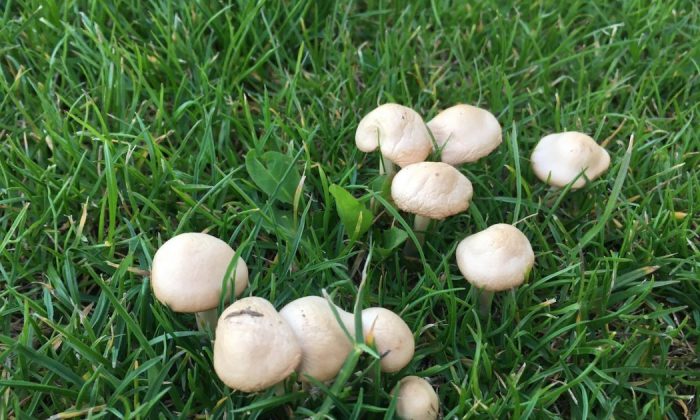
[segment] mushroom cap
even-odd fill
[[[400,370],[406,366],[411,360],[414,354],[415,348],[415,344],[413,333],[403,319],[393,312],[387,309],[379,307],[373,307],[362,311],[363,333],[366,341],[371,334],[377,349],[381,357],[380,363],[382,372],[395,372]]]
[[[397,389],[398,393],[397,398],[396,414],[402,419],[419,420],[432,420],[437,419],[439,410],[439,400],[437,395],[433,388],[425,379],[415,376],[406,376],[397,385]]]
[[[451,165],[441,162],[420,162],[401,169],[395,176],[392,182],[391,189],[392,198],[398,207],[405,211],[434,219],[442,219],[466,210],[469,206],[473,193],[472,183],[466,177]]]
[[[302,359],[297,369],[302,380],[306,380],[303,375],[307,375],[321,381],[326,381],[334,378],[339,372],[352,349],[353,344],[342,329],[331,309],[330,304],[326,299],[318,296],[307,296],[292,301],[280,310],[280,315],[287,323],[296,336],[302,351]],[[348,331],[352,334],[354,330],[353,315],[336,307],[339,314]]]
[[[491,291],[502,291],[521,285],[534,263],[534,253],[527,237],[517,228],[508,224],[495,224],[482,231],[467,237],[460,242],[456,251],[457,264],[461,272],[470,283],[480,289]]]
[[[585,176],[590,180],[594,180],[607,170],[610,164],[610,157],[607,151],[596,143],[594,139],[583,133],[570,131],[561,133],[550,134],[542,138],[536,146],[531,157],[532,167],[537,177],[544,182],[557,187],[564,187],[576,178],[585,169]],[[586,183],[586,179],[582,175],[572,185],[572,189],[582,188]]]
[[[474,162],[490,153],[499,146],[502,140],[502,129],[496,117],[490,112],[484,109],[464,104],[459,104],[444,110],[426,124],[432,133],[437,145],[442,149],[441,160],[446,163],[453,165],[469,162]]]
[[[218,321],[214,346],[214,369],[221,380],[228,386],[234,389],[246,392],[254,392],[266,389],[282,381],[292,373],[301,360],[301,349],[293,332],[268,300],[257,297],[246,297],[235,302],[224,311]]]
[[[225,274],[235,254],[234,250],[225,242],[213,236],[203,233],[184,233],[167,240],[155,253],[152,263],[151,280],[154,293],[158,300],[177,312],[199,312],[217,308],[221,297]],[[231,294],[230,279],[235,281],[235,296],[239,296],[248,284],[248,271],[246,263],[238,257],[234,273],[232,269],[231,277],[227,281],[226,299]]]
[[[358,126],[355,135],[355,141],[358,148],[364,152],[371,152],[380,147],[382,155],[401,167],[414,163],[424,161],[432,149],[431,139],[422,117],[412,109],[398,104],[388,103],[378,107],[363,117]]]

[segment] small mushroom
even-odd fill
[[[431,139],[422,117],[412,109],[398,104],[389,103],[380,106],[369,113],[360,121],[355,134],[355,142],[359,150],[366,153],[372,152],[379,147],[383,158],[383,168],[390,177],[395,171],[392,162],[402,167],[414,163],[424,161],[432,149]]]
[[[453,165],[470,162],[474,162],[490,153],[499,146],[502,140],[502,129],[496,117],[490,112],[484,109],[464,104],[459,104],[444,110],[427,123],[428,128],[432,133],[436,143],[441,150],[441,161]]]
[[[391,196],[396,205],[402,210],[416,214],[414,225],[414,230],[421,233],[419,239],[422,239],[422,234],[426,229],[431,219],[440,220],[452,215],[465,211],[469,206],[473,193],[472,183],[467,178],[451,165],[441,162],[420,162],[403,168],[397,173],[392,182],[391,189]]]
[[[235,262],[235,270],[231,270],[230,278],[224,279],[236,252],[225,242],[213,236],[203,233],[184,233],[167,240],[154,255],[151,272],[152,287],[156,298],[176,312],[196,313],[198,326],[202,329],[209,328],[212,332],[216,327],[217,309],[222,293],[222,287],[227,284],[225,299],[229,297],[232,287],[235,296],[239,296],[248,284],[248,271],[246,263],[239,257]]]
[[[456,251],[457,264],[461,272],[468,282],[481,290],[481,313],[486,316],[494,292],[507,290],[518,286],[523,283],[534,263],[534,253],[527,237],[517,228],[508,224],[495,224],[482,231],[466,237],[459,244]]]
[[[295,370],[301,360],[301,348],[292,330],[269,301],[258,297],[248,297],[236,301],[223,312],[218,322],[214,347],[214,369],[221,380],[232,389],[248,392],[254,392],[266,389],[284,380]]]
[[[588,180],[594,180],[607,170],[610,164],[610,157],[607,151],[596,143],[594,139],[583,133],[570,131],[548,135],[542,138],[535,148],[531,156],[532,167],[537,177],[544,182],[556,187],[563,187],[574,181],[571,188],[578,189],[584,186]],[[586,177],[578,176],[583,172]]]
[[[307,296],[292,301],[280,310],[281,317],[288,323],[295,335],[301,347],[302,355],[302,360],[297,369],[302,380],[307,376],[312,377],[319,381],[326,381],[334,378],[340,370],[353,347],[353,343],[345,333],[332,311],[330,302],[320,296]],[[338,313],[348,332],[352,335],[354,331],[354,322],[353,315],[336,307]]]
[[[439,411],[439,401],[438,396],[431,385],[425,379],[415,376],[406,376],[398,383],[394,393],[398,392],[397,399],[396,413],[399,418],[407,420],[433,420],[437,419]]]
[[[415,349],[415,343],[413,333],[403,319],[390,310],[379,307],[373,307],[362,310],[362,316],[363,332],[365,340],[368,344],[374,343],[381,357],[380,362],[382,372],[396,372],[404,368],[410,362],[413,357]]]

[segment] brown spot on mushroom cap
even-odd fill
[[[302,353],[302,360],[297,369],[303,381],[305,374],[320,381],[325,381],[335,378],[352,349],[353,344],[343,330],[335,317],[327,300],[318,296],[307,296],[292,301],[280,310],[280,314],[292,329],[301,347]],[[354,330],[354,322],[352,314],[346,312],[336,307],[339,314],[346,328],[351,334]]]
[[[397,385],[397,389],[393,392],[398,392],[397,399],[396,413],[401,419],[422,420],[432,420],[437,419],[439,411],[439,400],[437,395],[432,386],[425,380],[416,376],[406,376]]]
[[[225,242],[213,236],[203,233],[183,233],[168,240],[159,248],[154,256],[151,273],[152,288],[157,299],[177,312],[200,312],[215,308],[219,302],[226,272],[235,254],[234,250]],[[246,263],[239,257],[229,279],[235,281],[235,295],[239,296],[248,284],[248,271]],[[226,296],[230,295],[232,285],[228,282]]]
[[[427,125],[441,151],[441,161],[453,165],[475,161],[489,154],[498,147],[502,140],[502,133],[500,124],[492,113],[484,109],[464,104],[459,104],[442,111],[430,121]]]
[[[410,108],[398,104],[388,103],[378,107],[366,115],[360,122],[355,134],[356,146],[362,151],[368,153],[380,148],[382,155],[401,167],[424,160],[430,153],[432,146],[429,133],[421,116]]]
[[[405,211],[434,219],[441,219],[465,211],[469,206],[473,193],[472,184],[467,178],[451,165],[441,162],[421,162],[404,167],[398,172],[392,181],[391,192],[392,198],[398,207]]]
[[[506,224],[495,224],[484,230],[467,237],[459,243],[456,252],[457,263],[461,272],[470,283],[478,288],[490,291],[502,291],[521,285],[534,263],[534,253],[527,237],[516,227]]]
[[[292,330],[280,316],[271,303],[260,297],[247,297],[237,301],[224,311],[218,321],[214,346],[214,368],[220,379],[228,386],[234,389],[246,392],[254,392],[266,389],[282,381],[292,373],[301,360],[301,349]]]
[[[226,317],[227,319],[232,317],[248,315],[247,316],[259,317],[263,317],[265,315],[263,314],[255,311],[251,309],[247,308],[248,309],[241,309],[243,310],[236,311],[229,313]]]
[[[608,169],[610,162],[610,157],[607,151],[596,143],[592,138],[585,134],[577,132],[564,132],[549,135],[542,138],[533,151],[531,158],[533,170],[539,179],[557,187],[564,187],[572,181],[584,170],[585,175],[578,178],[572,185],[572,189],[582,188],[587,183],[586,178],[593,181]]]
[[[387,372],[395,372],[400,370],[410,363],[415,351],[415,344],[413,333],[403,319],[390,310],[379,307],[373,307],[362,311],[363,334],[365,335],[365,340],[370,334],[372,336],[378,352],[382,356],[380,362],[382,371]]]

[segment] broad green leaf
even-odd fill
[[[264,231],[278,235],[282,235],[287,240],[291,240],[296,230],[294,225],[293,218],[291,211],[274,208],[271,208],[268,213],[263,215],[261,212],[253,213],[252,218],[256,224],[259,223]]]
[[[392,227],[382,233],[382,240],[380,245],[377,249],[379,254],[384,258],[385,258],[392,254],[395,249],[405,242],[408,238],[408,234],[402,229],[396,227]]]
[[[372,191],[378,192],[381,196],[387,200],[391,200],[391,181],[392,179],[385,175],[380,175],[373,179],[370,183],[370,187]]]
[[[373,218],[372,212],[363,204],[356,199],[345,189],[333,183],[330,187],[330,192],[333,196],[335,200],[338,213],[347,233],[351,240],[355,240],[361,235],[365,233],[371,226]]]
[[[270,151],[259,156],[255,150],[252,150],[247,153],[245,160],[246,169],[252,181],[264,192],[271,197],[290,204],[293,202],[295,191],[300,181],[301,177],[296,167],[293,158],[278,152]]]

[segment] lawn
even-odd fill
[[[700,9],[694,1],[531,1],[509,6],[497,1],[329,1],[3,0],[0,9],[0,418],[131,417],[135,418],[210,417],[281,418],[326,415],[338,418],[380,418],[393,416],[392,388],[406,374],[426,377],[438,392],[445,418],[690,418],[700,410],[700,238]],[[196,330],[194,315],[174,313],[153,298],[148,271],[156,249],[175,234],[203,230],[228,242],[246,261],[252,277],[244,295],[268,298],[278,309],[298,297],[326,292],[340,308],[382,306],[399,313],[414,332],[416,352],[412,362],[397,374],[380,373],[377,359],[366,352],[337,381],[303,389],[288,381],[285,392],[246,394],[230,390],[214,374],[209,336]],[[474,199],[467,212],[431,225],[419,258],[408,258],[389,232],[410,231],[414,216],[397,210],[383,193],[377,155],[358,152],[353,135],[361,117],[386,101],[413,107],[427,120],[454,103],[474,104],[494,112],[503,128],[503,143],[492,155],[459,168],[474,184]],[[495,296],[489,317],[480,317],[474,291],[458,271],[454,254],[459,239],[497,223],[515,223],[531,241],[537,259],[525,285]],[[611,153],[610,170],[580,190],[550,188],[535,177],[528,159],[537,141],[546,134],[569,130],[587,132]],[[246,157],[279,151],[287,174],[301,176],[300,191],[290,205],[275,191],[267,191],[245,165]],[[349,239],[328,188],[335,183],[375,210],[372,227],[355,241]]]

